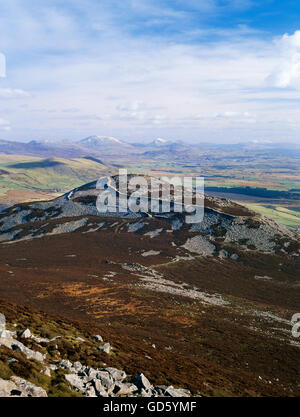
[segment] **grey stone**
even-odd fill
[[[59,362],[59,367],[69,370],[72,370],[73,364],[68,360],[61,360],[63,361]]]
[[[98,371],[96,376],[97,380],[99,380],[106,391],[109,394],[113,392],[115,385],[114,380],[110,374],[108,373],[110,372],[102,371]]]
[[[27,358],[28,359],[32,359],[37,361],[42,362],[46,359],[46,354],[43,354],[37,351],[34,351],[30,349],[25,346],[20,342],[17,340],[11,338],[9,339],[0,339],[0,344],[4,345],[10,349],[16,350],[20,350]]]
[[[160,386],[155,386],[154,389],[157,393],[160,396],[164,396],[166,389],[167,391],[168,386],[164,385],[158,385]]]
[[[9,380],[0,379],[0,390],[2,393],[2,397],[10,396],[12,390],[16,390],[17,389],[17,385],[13,382]]]
[[[126,374],[125,371],[116,369],[117,368],[108,367],[106,369],[115,381],[122,381],[126,378]]]
[[[117,395],[130,395],[138,391],[138,390],[137,386],[131,383],[127,383],[117,382],[114,389],[114,393]]]
[[[77,337],[76,340],[80,342],[85,342],[85,340],[83,338],[79,337]]]
[[[84,393],[85,391],[83,378],[82,380],[78,375],[74,374],[67,374],[66,373],[65,378],[69,383],[71,385],[76,388],[79,392]]]
[[[41,343],[49,343],[50,341],[50,339],[38,337],[33,335],[30,337],[35,341],[40,344]]]
[[[189,391],[185,389],[176,389],[172,386],[169,386],[165,392],[165,394],[166,394],[172,397],[190,397],[191,395],[190,391]]]
[[[45,375],[49,377],[51,377],[51,371],[49,367],[44,368],[46,369],[41,370],[41,371],[40,373]]]
[[[236,260],[240,259],[239,258],[239,255],[235,253],[231,255],[231,259]]]
[[[141,397],[151,397],[152,395],[152,393],[148,391],[144,390],[146,389],[141,389],[140,393]]]
[[[101,351],[103,351],[108,354],[111,352],[111,348],[112,349],[110,344],[108,343],[106,343],[102,345],[98,348]]]
[[[94,380],[93,383],[95,391],[97,395],[97,396],[104,397],[108,397],[108,394],[102,384],[100,380]]]
[[[79,361],[75,361],[77,362],[74,362],[73,367],[76,371],[78,371],[82,369],[83,367],[83,366]]]
[[[29,329],[26,329],[21,335],[22,338],[31,338],[32,334],[31,336],[31,333]]]
[[[96,391],[94,387],[92,385],[88,385],[85,390],[85,395],[88,397],[97,397]]]
[[[46,391],[42,388],[35,385],[21,378],[12,375],[11,380],[17,385],[17,389],[21,391],[21,396],[24,397],[47,397],[47,395]]]
[[[12,363],[19,362],[16,358],[9,357],[8,359],[8,363]]]
[[[101,338],[103,337],[99,335],[95,335],[94,338],[95,340],[100,342],[104,342],[103,338]]]
[[[9,330],[2,329],[4,330],[0,330],[0,338],[5,338],[3,339],[12,338],[12,336],[11,332],[7,331]]]
[[[134,377],[133,382],[139,389],[149,390],[153,388],[153,387],[150,382],[145,376],[142,372],[141,374]]]

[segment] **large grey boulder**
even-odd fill
[[[127,376],[125,372],[126,371],[115,369],[117,368],[109,367],[104,369],[109,372],[109,373],[115,381],[123,381],[126,377]]]
[[[42,362],[46,359],[46,355],[28,348],[22,344],[22,343],[17,340],[12,338],[13,337],[1,337],[0,340],[0,346],[3,345],[10,349],[15,350],[20,350],[27,358],[28,359],[33,359]]]
[[[102,384],[101,381],[96,379],[97,380],[93,380],[92,382],[97,396],[102,397],[108,397],[108,394]]]
[[[89,384],[86,387],[85,392],[85,396],[88,397],[97,397],[97,394],[95,388],[94,389],[93,385]]]
[[[85,387],[84,380],[77,375],[75,374],[67,374],[66,373],[65,378],[69,383],[72,386],[76,388],[79,392],[84,393],[85,391]]]
[[[98,371],[96,376],[97,380],[99,380],[107,393],[110,394],[113,392],[115,385],[114,380],[110,374],[109,372],[103,371]]]
[[[19,396],[24,397],[47,397],[47,393],[44,389],[33,384],[32,383],[25,380],[16,376],[12,376],[11,379],[17,386],[17,390],[16,391],[12,391],[12,394],[18,395],[18,391],[20,392]]]
[[[10,380],[8,380],[0,379],[0,396],[3,397],[7,397],[11,396],[11,392],[14,390],[17,390],[17,385],[13,382]]]
[[[134,377],[133,382],[141,391],[143,389],[147,391],[152,389],[153,387],[150,382],[145,376],[142,372],[141,374]]]
[[[20,342],[18,340],[12,339],[11,343],[10,344],[10,348],[14,350],[20,350],[27,358],[28,359],[32,359],[37,361],[42,362],[46,359],[46,354],[43,354],[37,351],[30,349],[25,346]]]
[[[3,329],[1,330],[0,331],[0,338],[3,339],[1,338],[7,339],[11,339],[15,334],[15,332],[11,332],[7,330]]]

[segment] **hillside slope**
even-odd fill
[[[45,159],[13,155],[0,155],[0,183],[1,187],[0,196],[0,204],[12,205],[18,202],[34,200],[45,200],[50,199],[72,188],[89,181],[102,175],[104,171],[109,172],[107,166],[103,164],[101,160],[89,157],[72,159],[54,158]]]
[[[20,317],[20,328],[29,327],[34,335],[52,338],[50,330],[54,324],[49,318],[45,318],[43,326],[34,324],[35,312],[39,310],[48,315],[58,317],[55,331],[57,336],[65,320],[70,321],[76,330],[67,351],[62,349],[61,358],[88,364],[87,350],[79,351],[76,336],[84,339],[89,349],[92,334],[99,334],[115,348],[111,355],[105,356],[105,364],[124,370],[129,376],[144,373],[154,385],[173,386],[190,390],[193,395],[224,396],[274,396],[299,395],[299,371],[296,366],[300,345],[291,332],[291,317],[299,309],[299,237],[289,230],[234,203],[216,198],[207,198],[204,221],[196,225],[185,224],[180,215],[174,213],[155,216],[134,213],[100,216],[95,207],[96,192],[95,183],[90,183],[49,202],[16,205],[0,215],[0,294],[4,301],[1,312],[8,315],[5,302],[16,303],[20,306],[26,305],[27,318]],[[92,368],[102,368],[102,358],[96,356]],[[2,360],[8,365],[8,352]]]

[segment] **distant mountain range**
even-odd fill
[[[219,144],[201,143],[189,144],[179,140],[175,141],[159,138],[147,143],[128,143],[124,141],[113,137],[93,135],[75,142],[70,141],[62,142],[33,140],[26,143],[22,142],[4,140],[0,140],[0,153],[5,154],[26,155],[47,158],[47,157],[70,158],[89,156],[100,158],[110,157],[114,156],[121,157],[133,156],[157,159],[165,159],[170,158],[180,160],[198,160],[203,156],[215,158],[217,153],[230,153],[231,157],[245,153],[245,157],[252,153],[258,153],[262,155],[270,153],[285,156],[300,156],[300,148],[295,145],[254,142],[231,144]]]

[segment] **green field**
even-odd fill
[[[269,205],[268,206],[255,204],[245,203],[244,205],[264,216],[268,217],[292,229],[296,229],[300,227],[300,212],[298,211],[289,209],[285,207]]]

